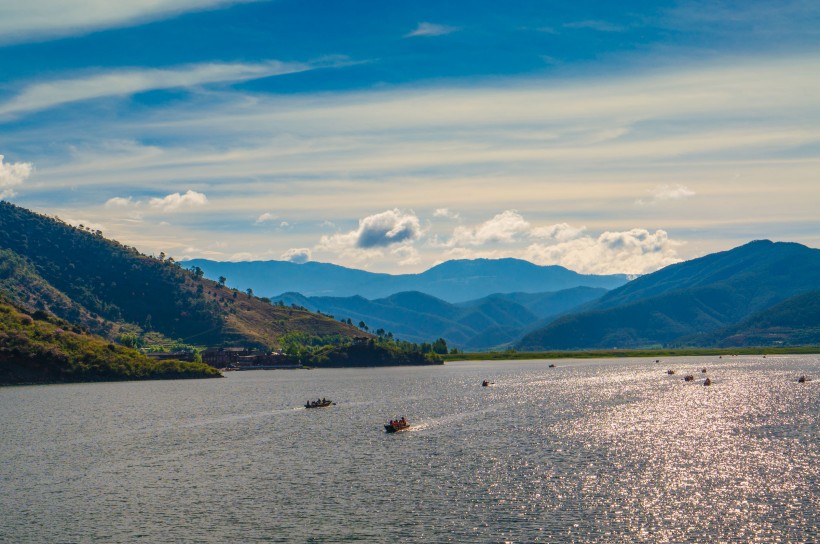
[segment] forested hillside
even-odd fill
[[[713,345],[720,340],[712,333],[736,324],[758,312],[763,319],[767,309],[791,297],[815,290],[820,283],[820,251],[798,244],[763,240],[668,267],[637,279],[608,293],[581,312],[564,316],[524,337],[518,347],[523,350],[562,349],[601,349],[691,345]],[[808,329],[818,325],[810,313],[793,313],[804,320],[799,327]],[[739,329],[731,334],[743,334]]]
[[[200,345],[245,345],[276,347],[280,336],[289,332],[351,336],[361,334],[357,329],[326,317],[298,309],[277,307],[248,293],[236,291],[204,278],[201,270],[189,271],[162,254],[156,257],[143,255],[137,249],[103,237],[102,233],[80,226],[74,227],[54,218],[38,214],[5,202],[0,202],[0,291],[25,308],[49,312],[110,338],[116,338],[123,332],[141,334],[153,331],[167,338]]]
[[[0,384],[36,383],[117,380],[218,377],[220,371],[201,363],[174,361],[154,361],[132,349],[115,344],[98,336],[87,333],[77,326],[41,311],[35,311],[32,316],[14,306],[0,295]]]

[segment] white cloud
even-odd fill
[[[174,16],[182,13],[210,9],[248,1],[249,0],[161,0],[139,1],[83,0],[32,0],[18,1],[8,0],[0,3],[0,43],[10,43],[36,40],[46,36],[59,36],[83,33],[98,29],[116,27]]]
[[[280,260],[292,262],[298,264],[303,264],[311,260],[312,256],[312,251],[308,248],[291,248],[285,252],[280,256]]]
[[[163,212],[168,212],[175,211],[182,208],[197,207],[205,205],[208,201],[206,195],[189,189],[185,194],[173,193],[161,198],[151,198],[148,203],[152,208],[157,209]]]
[[[652,198],[648,201],[640,200],[636,201],[637,204],[642,205],[653,204],[664,201],[685,199],[695,195],[696,193],[685,186],[678,184],[672,186],[664,184],[666,185],[659,185],[650,191]]]
[[[681,244],[669,239],[667,232],[659,229],[652,233],[644,229],[632,229],[628,231],[616,232],[605,232],[597,237],[586,236],[553,245],[533,244],[526,249],[525,257],[535,263],[545,265],[557,264],[581,273],[594,274],[610,274],[615,273],[642,274],[651,272],[668,265],[681,261],[675,248]]]
[[[421,237],[422,231],[418,217],[413,212],[403,212],[398,209],[393,209],[366,217],[360,220],[357,229],[346,233],[340,233],[322,237],[319,244],[321,248],[340,250],[350,249],[371,250],[403,243],[410,243]]]
[[[269,212],[266,212],[262,214],[256,219],[255,224],[260,224],[271,221],[278,218],[277,217],[277,216]]]
[[[531,237],[536,238],[541,238],[554,239],[560,242],[571,240],[580,236],[586,229],[586,227],[575,228],[565,222],[544,227],[535,227],[530,233]]]
[[[116,96],[124,96],[151,90],[192,87],[206,84],[243,81],[310,70],[310,65],[299,63],[283,63],[276,60],[253,64],[206,63],[181,66],[164,69],[150,69],[140,68],[118,70],[76,78],[36,83],[23,88],[19,94],[0,105],[0,116],[42,110],[68,103],[85,100]]]
[[[22,184],[31,174],[33,170],[33,164],[24,162],[4,163],[4,155],[0,155],[0,198],[7,198],[15,195],[14,188]]]
[[[447,208],[437,208],[433,213],[433,217],[439,217],[453,219],[457,219],[460,217],[458,213]]]
[[[125,209],[133,207],[139,206],[140,202],[138,201],[134,201],[130,195],[129,197],[113,197],[105,202],[104,207],[110,209]]]
[[[404,36],[407,37],[432,36],[439,36],[449,34],[458,31],[458,27],[449,26],[445,25],[426,22],[420,22],[416,29]]]
[[[445,245],[450,247],[467,245],[476,246],[491,243],[511,243],[522,236],[528,235],[532,226],[516,210],[506,210],[487,221],[475,227],[459,226],[454,229],[452,237]]]

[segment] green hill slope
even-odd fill
[[[632,348],[683,344],[711,345],[715,340],[708,334],[736,323],[790,297],[816,289],[820,282],[820,251],[797,244],[756,241],[737,248],[668,267],[657,272],[637,279],[607,294],[580,313],[567,315],[525,336],[517,346],[522,350]]]
[[[721,329],[703,337],[693,337],[687,341],[693,344],[709,344],[723,347],[768,346],[820,345],[820,291],[813,291],[792,297],[784,301],[748,317],[737,324]]]
[[[120,331],[155,332],[169,338],[199,345],[243,345],[263,347],[278,347],[278,339],[288,332],[303,332],[308,334],[354,336],[362,334],[357,329],[329,318],[302,310],[275,306],[266,301],[228,288],[181,267],[170,259],[148,257],[134,249],[104,238],[102,233],[68,225],[56,219],[41,215],[5,202],[0,202],[0,292],[26,309],[47,311],[110,338],[116,338]]]
[[[40,383],[150,379],[220,377],[219,371],[202,363],[171,361],[154,361],[134,350],[114,344],[100,337],[86,333],[74,325],[39,311],[30,316],[0,297],[0,384]]]

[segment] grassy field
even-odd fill
[[[474,360],[524,360],[547,359],[577,359],[600,358],[628,358],[647,357],[651,358],[685,356],[700,356],[717,355],[721,356],[740,355],[812,354],[820,354],[820,346],[795,346],[791,347],[721,348],[654,349],[638,350],[602,350],[580,351],[554,351],[538,352],[500,351],[463,353],[443,355],[444,361]]]

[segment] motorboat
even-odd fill
[[[410,425],[404,418],[397,420],[392,420],[387,424],[384,425],[386,433],[393,433],[403,431],[409,429]]]

